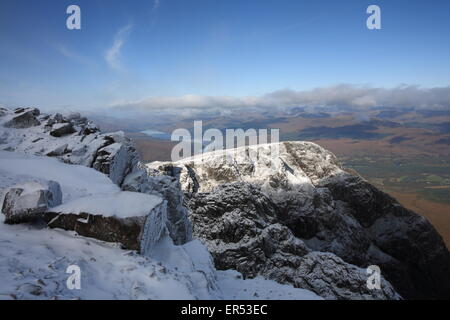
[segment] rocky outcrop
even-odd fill
[[[345,175],[338,177],[334,177],[321,181],[321,185],[328,188],[336,201],[345,203],[347,211],[364,228],[372,246],[377,247],[385,256],[368,251],[368,257],[377,264],[383,267],[386,276],[411,298],[450,298],[450,255],[441,237],[428,220],[403,207],[393,198],[377,189],[358,176]]]
[[[404,208],[394,199],[374,187],[361,178],[345,171],[331,153],[312,143],[304,142],[284,142],[274,146],[269,144],[204,154],[172,163],[153,163],[148,165],[148,170],[159,170],[165,172],[170,168],[173,176],[178,179],[189,200],[188,204],[192,211],[190,218],[193,223],[194,235],[203,241],[213,253],[217,267],[221,269],[236,268],[249,277],[261,275],[303,287],[306,275],[286,276],[290,271],[276,272],[280,266],[290,265],[292,269],[303,270],[300,260],[311,252],[332,254],[346,264],[345,270],[355,270],[350,265],[359,269],[378,264],[383,275],[403,298],[450,298],[450,255],[441,237],[426,219]],[[290,242],[269,240],[271,250],[265,249],[261,238],[267,228],[276,226],[286,239],[294,239],[302,244],[294,247]],[[316,293],[327,292],[338,298],[345,298],[349,292],[358,294],[353,285],[348,284],[346,293],[314,289]],[[272,263],[266,252],[279,252],[276,263]],[[287,255],[286,247],[295,251]],[[335,282],[331,281],[331,287],[340,286]],[[355,278],[361,277],[361,273],[356,273]],[[319,280],[324,275],[317,275]]]
[[[251,278],[261,275],[281,283],[290,283],[298,287],[308,289],[327,299],[398,299],[399,297],[389,283],[383,279],[381,290],[369,290],[366,285],[367,277],[365,270],[345,262],[334,254],[314,252],[301,240],[293,235],[292,231],[284,225],[278,223],[279,210],[276,204],[256,186],[246,183],[222,184],[211,193],[200,193],[192,195],[189,201],[189,206],[192,210],[191,218],[194,228],[194,236],[203,240],[212,254],[217,268],[225,270],[234,269]]]
[[[126,191],[131,191],[156,195],[166,200],[167,204],[166,222],[168,233],[176,245],[180,245],[192,240],[192,229],[188,216],[188,211],[183,204],[183,193],[177,180],[172,177],[156,172],[149,174],[141,166],[139,162],[139,156],[131,140],[126,137],[123,132],[103,134],[95,124],[83,117],[78,113],[63,115],[58,113],[53,115],[41,114],[38,109],[22,109],[14,111],[3,108],[3,115],[0,119],[0,124],[4,127],[19,115],[27,114],[36,118],[36,122],[27,122],[31,125],[27,130],[23,130],[24,126],[9,127],[5,130],[0,130],[0,136],[4,143],[0,145],[0,149],[5,150],[37,155],[43,155],[57,158],[66,163],[82,165],[92,168],[107,175],[112,181]],[[142,219],[134,217],[130,219],[117,219],[113,217],[107,217],[87,211],[83,213],[68,212],[64,215],[55,212],[50,215],[52,221],[50,226],[76,231],[83,235],[90,236],[107,241],[116,241],[122,243],[125,247],[137,249],[143,224]]]
[[[4,125],[5,127],[14,128],[29,128],[34,126],[41,125],[37,117],[40,113],[38,109],[34,108],[16,108],[12,116]]]
[[[72,123],[68,122],[66,123],[57,123],[53,124],[50,131],[50,135],[54,137],[62,137],[62,136],[74,133],[75,131],[73,127]]]
[[[58,158],[66,163],[83,165],[96,169],[109,176],[116,184],[121,185],[126,175],[130,173],[140,159],[131,141],[121,132],[102,134],[95,124],[76,113],[72,113],[65,116],[58,113],[53,115],[41,114],[38,109],[30,108],[13,111],[6,109],[4,116],[0,118],[0,124],[11,129],[2,131],[4,143],[0,149],[38,155],[44,155]]]
[[[10,224],[29,222],[43,216],[43,214],[47,212],[49,208],[59,205],[62,199],[61,189],[58,183],[54,181],[40,182],[34,182],[32,181],[12,187],[6,190],[3,204],[2,211],[5,216],[5,223]]]
[[[184,197],[179,182],[176,178],[169,176],[169,172],[161,172],[153,171],[147,172],[140,165],[135,168],[133,172],[128,175],[122,185],[123,190],[158,195],[167,201],[167,217],[166,221],[167,229],[174,244],[179,245],[188,242],[192,240],[192,226],[188,217],[189,213],[187,209],[184,205]]]

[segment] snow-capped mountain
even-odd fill
[[[393,198],[377,189],[362,178],[346,171],[338,162],[333,154],[315,144],[307,142],[282,142],[277,145],[269,144],[210,152],[172,163],[155,162],[147,165],[149,172],[156,170],[171,174],[179,180],[186,195],[195,238],[201,239],[213,255],[216,267],[220,269],[236,269],[249,278],[259,275],[284,283],[311,290],[326,298],[358,298],[362,297],[393,298],[394,294],[390,290],[373,292],[361,284],[366,277],[361,269],[373,265],[379,266],[382,274],[403,298],[450,298],[450,255],[441,237],[426,219],[404,208]]]
[[[275,146],[264,145],[230,150],[224,162],[221,152],[214,152],[173,163],[142,164],[132,142],[121,133],[103,134],[93,123],[77,114],[64,115],[47,115],[34,108],[0,109],[0,181],[2,208],[0,231],[0,266],[4,280],[0,284],[0,298],[35,299],[107,298],[118,299],[222,299],[280,298],[285,299],[361,299],[442,298],[450,296],[450,256],[441,238],[427,220],[402,207],[393,199],[375,188],[359,177],[346,172],[331,153],[312,143],[300,142],[279,143],[277,157],[268,151]],[[65,284],[68,265],[78,265],[82,271],[82,290],[69,290]],[[380,289],[368,289],[366,267],[370,265],[379,265],[382,275]],[[248,157],[256,152],[258,158]]]

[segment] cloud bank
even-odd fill
[[[297,91],[288,89],[275,91],[258,97],[202,96],[198,95],[187,95],[176,97],[151,97],[137,101],[132,101],[117,103],[112,106],[115,110],[142,112],[152,112],[156,111],[163,112],[191,113],[200,112],[209,113],[214,112],[225,113],[236,109],[253,108],[270,110],[297,107],[326,108],[348,108],[358,110],[365,110],[375,107],[384,107],[428,109],[445,109],[450,108],[450,87],[422,88],[418,86],[400,86],[393,88],[375,88],[342,84],[335,86],[315,89],[307,91]]]

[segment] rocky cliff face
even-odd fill
[[[346,299],[355,297],[394,298],[395,292],[386,281],[379,291],[368,290],[363,283],[367,277],[362,270],[371,265],[379,266],[382,274],[404,298],[450,298],[450,255],[440,236],[426,219],[404,208],[394,199],[374,187],[360,177],[346,172],[331,153],[312,143],[302,142],[284,142],[275,146],[270,144],[230,150],[225,153],[218,151],[190,158],[174,163],[153,163],[148,165],[149,170],[157,170],[168,173],[179,180],[187,196],[187,203],[192,212],[190,217],[193,224],[194,236],[202,240],[211,252],[219,269],[236,269],[249,277],[261,275],[282,283],[290,283],[298,287],[307,288],[325,297]],[[274,146],[278,154],[273,156]]]

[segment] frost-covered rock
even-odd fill
[[[137,166],[133,172],[127,176],[122,186],[123,190],[159,195],[167,201],[167,205],[166,226],[171,238],[176,245],[182,244],[192,240],[192,226],[188,216],[189,212],[184,205],[184,196],[177,179],[164,173],[153,171],[147,173],[141,166]]]
[[[35,155],[44,155],[57,158],[65,163],[82,165],[93,168],[106,175],[116,184],[124,190],[158,195],[166,199],[168,203],[167,226],[170,234],[175,244],[183,244],[192,239],[191,225],[187,217],[188,211],[183,205],[183,194],[176,179],[159,174],[152,176],[140,167],[139,162],[140,158],[131,140],[126,137],[123,132],[119,132],[104,134],[90,121],[78,114],[74,113],[64,116],[58,113],[51,115],[36,113],[42,124],[25,130],[21,129],[8,128],[0,126],[0,139],[5,143],[0,145],[0,149]],[[5,109],[5,117],[0,118],[0,124],[4,124],[12,115],[13,111]]]
[[[337,159],[333,154],[313,143],[307,142],[285,142],[277,144],[266,144],[206,153],[172,163],[164,162],[154,162],[147,165],[147,168],[162,171],[167,171],[165,167],[174,168],[184,191],[189,192],[208,192],[218,185],[240,181],[251,183],[261,186],[264,190],[273,192],[289,190],[307,192],[312,191],[315,182],[324,177],[342,172],[341,168],[337,164]]]
[[[62,204],[51,209],[55,214],[48,213],[47,219],[54,218],[51,224],[61,223],[60,228],[48,229],[30,224],[7,225],[2,223],[4,216],[0,214],[0,272],[2,276],[0,283],[0,299],[255,299],[260,296],[269,299],[322,299],[311,291],[295,288],[260,278],[245,281],[236,271],[216,272],[210,253],[198,240],[190,241],[182,245],[174,245],[168,231],[166,202],[158,195],[121,191],[119,187],[103,174],[91,168],[63,163],[53,158],[0,151],[0,199],[4,196],[3,192],[18,182],[26,182],[32,179],[43,183],[49,179],[57,179],[60,183],[63,194]],[[78,265],[82,271],[81,290],[69,290],[66,285],[68,275],[65,270],[72,265]],[[142,256],[133,251],[125,251],[109,241],[122,243],[122,247],[132,248],[140,241]],[[77,232],[60,230],[68,225],[74,225],[69,229]],[[136,238],[139,233],[146,234],[140,240]],[[94,238],[106,239],[107,243]]]
[[[2,207],[2,211],[5,216],[5,223],[12,224],[17,223],[30,222],[43,215],[50,208],[61,204],[62,198],[60,185],[56,181],[38,182],[31,181],[23,184],[17,185],[6,190]]]
[[[46,215],[49,227],[75,231],[80,235],[97,239],[108,242],[113,242],[122,244],[123,248],[140,251],[142,237],[146,220],[154,214],[165,214],[166,206],[165,202],[159,197],[145,194],[129,192],[120,192],[107,195],[103,195],[83,197],[51,209]]]
[[[73,127],[72,123],[68,122],[66,123],[57,123],[53,124],[50,131],[50,135],[54,137],[59,137],[70,134],[74,133],[75,131]]]
[[[304,142],[283,142],[275,145],[268,144],[208,153],[172,163],[155,162],[148,165],[148,170],[170,171],[179,181],[189,199],[188,204],[192,211],[191,218],[194,228],[194,236],[202,240],[212,252],[218,268],[243,268],[243,273],[252,276],[258,274],[273,277],[277,275],[277,281],[303,285],[292,277],[285,277],[275,272],[279,265],[288,265],[303,255],[295,252],[296,259],[284,252],[285,242],[269,241],[271,252],[282,251],[277,256],[278,261],[265,269],[253,269],[269,260],[257,238],[267,228],[258,222],[265,213],[272,228],[277,223],[287,230],[279,232],[286,235],[288,230],[308,251],[333,253],[347,263],[362,268],[372,265],[379,265],[383,275],[404,298],[450,298],[450,255],[441,237],[426,219],[404,208],[394,199],[372,186],[364,180],[345,171],[330,152],[312,143]],[[341,298],[347,295],[340,292],[329,291]],[[243,187],[235,182],[244,182],[252,186]],[[350,285],[347,290],[353,292]]]
[[[8,117],[10,119],[5,119],[6,121],[4,124],[5,127],[12,128],[27,128],[40,125],[40,123],[37,117],[40,113],[38,109],[34,108],[19,108],[14,110],[14,113]]]
[[[267,278],[283,283],[289,283],[297,287],[308,289],[328,299],[395,299],[400,298],[388,282],[383,280],[382,290],[371,291],[367,289],[366,284],[367,277],[364,270],[345,262],[333,254],[315,253],[301,240],[295,237],[289,228],[278,223],[279,209],[268,196],[261,192],[260,188],[248,183],[223,184],[210,193],[199,193],[192,196],[189,201],[189,207],[193,209],[191,217],[194,228],[194,236],[203,240],[214,257],[216,267],[221,270],[234,269],[251,278],[261,275]],[[314,269],[314,265],[311,261],[321,265]]]
[[[321,252],[311,252],[301,258],[298,269],[296,271],[295,286],[311,290],[326,299],[337,299],[358,300],[362,299],[367,300],[382,300],[386,299],[393,300],[402,299],[389,282],[382,277],[380,280],[380,289],[369,289],[367,285],[368,276],[366,270],[347,263],[334,254]],[[272,269],[271,277],[284,277],[282,269]]]
[[[58,113],[53,115],[41,114],[37,108],[23,108],[15,111],[4,108],[4,116],[0,118],[0,137],[4,143],[0,145],[0,150],[14,151],[29,154],[55,157],[67,163],[76,164],[92,167],[107,175],[116,183],[120,185],[127,174],[131,172],[139,159],[138,155],[131,141],[125,137],[123,132],[119,132],[107,134],[102,134],[97,126],[90,121],[78,114],[74,113],[64,116]]]

